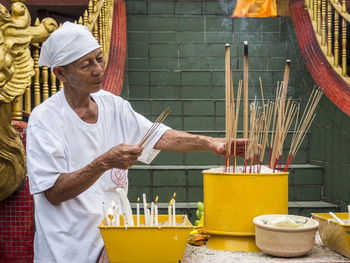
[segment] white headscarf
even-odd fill
[[[52,33],[50,37],[46,40],[42,46],[39,59],[39,66],[47,66],[53,69],[54,67],[67,65],[77,60],[90,52],[95,50],[101,47],[96,40],[89,31],[87,27],[69,22],[65,22],[62,26]]]

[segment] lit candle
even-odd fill
[[[172,215],[173,217],[173,221],[172,219],[173,226],[176,226],[176,219],[175,204],[175,199],[176,193],[174,193],[173,198],[173,205],[172,207],[173,211]]]
[[[110,227],[112,224],[113,216],[113,212],[112,208],[108,208],[108,213],[109,223]]]
[[[147,209],[146,199],[146,195],[147,194],[143,193],[143,201],[144,211],[145,225],[148,226],[148,222]]]
[[[150,221],[150,226],[153,226],[154,216],[154,204],[155,203],[151,202],[151,206]]]
[[[137,225],[139,228],[140,224],[140,206],[139,201],[140,203],[140,199],[138,196],[137,201]]]
[[[172,207],[169,202],[168,209],[168,217],[169,225],[172,225],[172,219],[171,215],[172,211],[171,213],[171,207]]]
[[[111,203],[112,207],[113,215],[112,225],[114,225],[115,222],[117,217],[116,204],[114,200],[112,200]]]
[[[105,204],[103,201],[103,208],[102,206],[103,211],[103,215],[105,220],[106,220],[106,225],[108,225],[108,219],[106,213]]]
[[[158,200],[158,195],[155,200],[155,208],[154,206],[155,212],[155,226],[158,226],[158,208],[157,204]]]

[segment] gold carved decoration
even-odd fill
[[[22,183],[26,173],[25,152],[18,133],[11,127],[11,102],[20,97],[31,84],[31,80],[34,73],[33,67],[34,63],[30,51],[30,44],[43,42],[58,26],[55,20],[51,18],[45,18],[39,25],[31,26],[31,18],[28,10],[23,0],[12,0],[11,13],[0,3],[0,147],[0,201],[4,200],[14,192]]]

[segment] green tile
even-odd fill
[[[213,101],[205,101],[195,100],[193,101],[185,101],[184,104],[184,115],[186,115],[193,116],[193,115],[197,116],[204,115],[208,115],[212,116],[214,113],[214,105]]]
[[[154,85],[171,85],[171,86],[180,84],[180,73],[178,72],[174,72],[168,71],[170,72],[151,72],[151,84]]]
[[[148,56],[148,45],[143,43],[129,43],[128,46],[128,58],[147,58]]]
[[[133,31],[146,31],[148,28],[148,18],[146,17],[128,16],[127,17],[127,30],[128,32]]]
[[[281,24],[280,17],[272,17],[270,18],[262,18],[261,21],[262,28],[262,32],[280,32],[281,28]]]
[[[179,62],[180,64],[180,68],[183,70],[195,70],[204,69],[208,69],[208,60],[204,58],[180,58]]]
[[[134,42],[148,42],[148,33],[144,32],[134,32],[132,31],[127,33],[127,43]]]
[[[205,36],[203,32],[178,32],[177,37],[178,42],[181,43],[202,43],[204,42],[204,38]]]
[[[234,18],[233,21],[233,28],[235,33],[239,33],[239,32],[243,33],[248,34],[248,32],[261,32],[261,18]]]
[[[149,30],[154,31],[176,31],[176,18],[174,17],[150,17],[148,20]]]
[[[130,86],[129,89],[129,96],[131,99],[148,98],[149,96],[149,87],[147,86]]]
[[[221,43],[223,44],[228,42],[232,42],[233,40],[233,34],[230,32],[207,32],[206,35],[206,42],[209,43]]]
[[[208,58],[208,63],[209,69],[218,70],[224,70],[225,68],[225,63],[224,59],[222,59],[210,58],[209,60]],[[231,60],[231,62],[235,62],[237,60]],[[232,68],[235,68],[235,65],[233,65]]]
[[[150,32],[149,36],[149,42],[152,43],[175,43],[176,41],[176,36],[175,32]]]
[[[175,116],[170,114],[163,123],[168,126],[172,128],[172,129],[183,130],[182,119],[182,117],[180,116]]]
[[[178,69],[178,59],[176,58],[151,58],[150,60],[150,64],[149,68],[151,69],[166,70],[174,70]]]
[[[181,170],[175,171],[160,171],[156,170],[154,171],[153,172],[153,186],[163,186],[167,187],[176,186],[185,186],[186,184],[186,176],[185,171]]]
[[[317,185],[315,184],[322,185],[323,183],[323,177],[322,170],[320,169],[295,169],[294,172],[294,184],[297,185],[305,185],[309,184]]]
[[[262,43],[274,43],[280,41],[280,33],[278,32],[276,33],[264,32],[260,35],[262,35]]]
[[[204,29],[204,18],[202,17],[184,17],[178,16],[178,31],[203,31]]]
[[[163,151],[161,153],[157,155],[157,156],[152,163],[154,165],[170,165],[183,164],[183,154],[171,152]]]
[[[153,190],[153,195],[156,196],[158,195],[159,197],[158,202],[163,203],[168,203],[171,199],[175,191],[176,193],[176,202],[183,202],[187,201],[186,194],[186,188],[182,187],[154,187]]]
[[[181,88],[178,86],[152,86],[151,89],[151,97],[154,98],[180,98],[181,94]]]
[[[129,186],[150,186],[151,184],[151,179],[150,170],[129,170],[128,175],[129,182]]]
[[[297,201],[320,201],[321,199],[321,187],[323,186],[318,185],[298,186],[295,185],[294,188],[294,200]]]
[[[268,62],[268,59],[265,57],[253,57],[249,56],[248,59],[249,70],[266,70]]]
[[[135,72],[128,72],[129,85],[147,85],[149,82],[149,74],[148,72],[144,72],[139,71]]]
[[[126,11],[128,15],[135,15],[146,14],[147,6],[147,2],[143,1],[127,1],[126,4]]]
[[[267,69],[270,70],[280,70],[284,69],[285,65],[286,57],[272,57],[268,59],[268,65]]]
[[[231,18],[213,17],[206,17],[206,31],[223,32],[225,32],[226,31],[231,33],[233,31],[232,28],[232,20]]]
[[[182,112],[182,102],[180,101],[176,101],[168,100],[170,101],[162,100],[160,101],[153,101],[152,104],[152,114],[157,115],[157,116],[167,107],[168,107],[172,110],[171,111],[170,115],[177,115],[181,116]]]
[[[248,53],[249,57],[254,57],[258,56],[260,57],[267,56],[267,49],[266,45],[262,44],[260,44],[248,43]],[[238,55],[242,57],[244,55],[244,51],[243,42],[237,45],[238,52]]]
[[[262,41],[261,33],[241,33],[235,31],[233,35],[233,38],[236,43],[240,43],[246,41],[248,41],[248,43],[261,43]]]
[[[184,85],[206,86],[210,86],[211,85],[210,83],[211,77],[210,72],[181,72],[181,84]]]
[[[145,193],[147,197],[150,197],[151,192],[151,188],[149,187],[129,187],[128,192],[128,198],[130,202],[137,202],[137,200],[139,197],[142,201],[142,194]]]
[[[177,45],[175,44],[151,44],[150,47],[150,57],[166,57],[164,58],[172,57],[176,58],[178,56]]]
[[[211,92],[212,88],[210,87],[198,87],[192,86],[186,87],[188,86],[183,86],[182,89],[182,96],[186,98],[187,99],[198,99],[202,98],[203,99],[207,99],[211,98]]]
[[[226,16],[231,15],[229,12],[229,10],[228,1],[226,0],[225,1],[211,2],[203,2],[203,15],[222,15]]]
[[[325,163],[324,178],[324,196],[329,198],[333,196],[334,183],[333,180],[333,165],[332,165],[329,163]]]
[[[202,201],[203,199],[203,188],[201,187],[190,187],[192,188],[188,188],[188,196],[189,202],[195,202]]]
[[[212,84],[213,86],[217,86],[224,87],[225,83],[225,73],[223,72],[213,72],[212,75]]]
[[[193,2],[187,1],[185,2],[175,2],[175,14],[180,15],[196,15],[201,14],[202,4],[201,2]]]
[[[208,56],[208,52],[207,45],[205,44],[180,44],[179,47],[180,57],[184,57],[187,58],[192,57],[199,58],[197,57],[202,57],[206,58]]]
[[[286,42],[273,42],[275,43],[268,44],[264,44],[267,48],[269,57],[280,57],[284,58],[284,63],[285,63],[287,55],[288,46],[287,46]],[[294,63],[293,58],[291,64],[293,65]]]
[[[220,157],[216,156],[212,153],[206,152],[202,152],[200,153],[190,153],[186,154],[186,163],[190,164],[189,163],[197,165],[217,165],[221,162],[224,163],[224,157]]]
[[[208,130],[210,126],[211,127],[214,127],[214,118],[212,117],[203,117],[198,116],[194,117],[185,117],[184,120],[184,129],[187,130]]]
[[[188,185],[191,186],[196,186],[203,187],[203,178],[202,171],[200,170],[189,170],[188,173]]]
[[[148,115],[150,111],[150,102],[148,101],[130,101],[131,104],[134,110],[139,113],[143,115]]]
[[[223,43],[219,44],[208,44],[207,48],[208,52],[208,57],[213,58],[215,57],[220,58],[224,61],[225,49],[225,44]],[[231,45],[231,56],[234,56],[235,54],[235,47]]]
[[[215,104],[215,111],[217,116],[219,115],[224,116],[225,114],[225,102],[224,100],[222,101],[217,101]]]
[[[155,14],[164,15],[173,15],[174,13],[174,2],[170,1],[151,1],[149,2],[148,3],[148,14],[151,15],[157,15]]]
[[[331,196],[335,199],[346,201],[350,201],[349,196],[350,183],[349,182],[349,165],[344,165],[334,164],[333,167],[333,196]]]
[[[224,99],[225,97],[225,91],[223,87],[213,87],[212,90],[212,97],[215,99]]]

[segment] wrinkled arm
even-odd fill
[[[207,136],[198,135],[192,134],[186,132],[175,130],[167,130],[163,135],[159,141],[155,144],[154,148],[158,150],[163,150],[173,152],[212,152],[219,155],[226,155],[225,144],[225,138],[215,138]],[[245,146],[248,140],[241,139],[237,139],[237,150],[236,148],[237,155],[242,156],[244,153]],[[233,141],[232,146],[235,145]]]
[[[53,186],[44,192],[45,196],[52,205],[57,205],[64,201],[74,198],[86,190],[95,183],[98,178],[106,171],[113,168],[126,169],[130,168],[137,160],[137,159],[141,154],[143,148],[139,146],[134,146],[122,144],[111,149],[98,157],[90,163],[81,169],[70,173],[62,173],[58,178]]]

